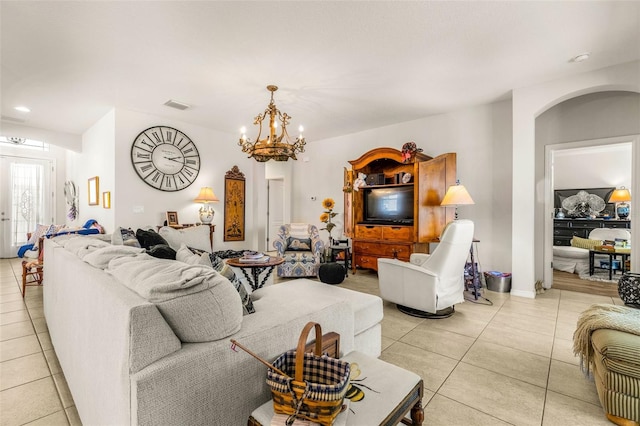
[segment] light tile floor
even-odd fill
[[[383,352],[380,358],[417,373],[425,380],[425,425],[609,425],[598,401],[594,383],[583,376],[572,353],[571,339],[579,313],[594,303],[622,303],[619,299],[558,290],[550,290],[534,299],[512,297],[507,293],[482,292],[494,305],[466,303],[456,306],[456,313],[448,319],[436,320],[419,319],[402,314],[391,304],[385,302],[382,329]],[[19,425],[82,425],[51,343],[43,313],[42,288],[28,287],[24,303],[20,294],[21,268],[19,259],[1,259],[0,264],[0,426]],[[339,286],[377,295],[377,274],[359,270],[356,275],[351,275]]]

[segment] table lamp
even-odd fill
[[[202,187],[199,194],[194,200],[194,202],[201,203],[203,204],[199,211],[199,218],[201,223],[206,224],[210,224],[212,221],[214,216],[214,212],[212,208],[209,204],[211,202],[215,202],[220,201],[215,195],[211,187]]]
[[[459,180],[457,180],[455,185],[450,186],[447,191],[441,203],[441,206],[456,206],[455,215],[455,220],[459,219],[458,218],[457,205],[468,205],[475,204],[473,200],[464,186],[459,183]]]
[[[629,215],[629,211],[630,207],[627,201],[631,201],[630,191],[623,186],[619,189],[614,190],[609,198],[608,203],[616,203],[616,211],[619,219],[626,219]]]

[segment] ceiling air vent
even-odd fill
[[[190,108],[190,105],[173,100],[172,101],[171,99],[164,103],[164,105],[177,109],[182,110],[184,110]]]

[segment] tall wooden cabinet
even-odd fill
[[[456,153],[447,153],[434,158],[418,153],[413,161],[404,164],[401,151],[391,148],[377,148],[366,153],[356,160],[349,161],[353,170],[345,170],[345,233],[353,240],[353,256],[352,265],[354,272],[357,267],[377,270],[377,258],[395,258],[408,261],[411,253],[418,252],[428,253],[430,242],[437,241],[445,224],[454,219],[455,209],[439,206],[448,187],[455,184],[456,176]],[[396,223],[378,224],[364,222],[364,193],[366,189],[377,188],[392,188],[402,186],[413,186],[413,224]],[[371,178],[368,185],[356,191],[353,187],[354,181],[361,172]],[[398,177],[406,173],[412,174],[409,182],[398,182]]]

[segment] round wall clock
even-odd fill
[[[165,126],[154,126],[143,131],[135,138],[131,150],[131,158],[132,164],[138,175],[145,183],[159,190],[166,191],[179,191],[191,185],[197,177],[200,169],[200,156],[194,143],[187,135],[176,129]]]

